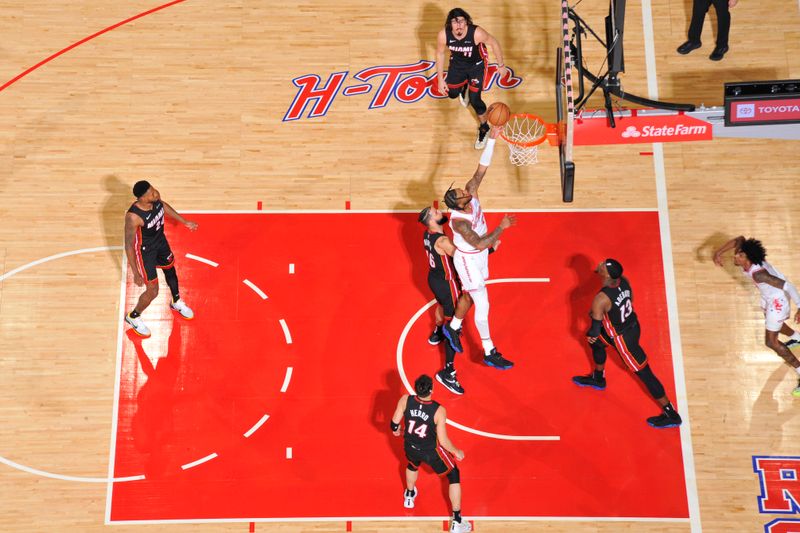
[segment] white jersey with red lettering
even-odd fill
[[[450,210],[450,225],[454,236],[453,240],[457,249],[464,253],[479,253],[480,251],[471,245],[457,232],[453,226],[453,221],[458,219],[467,220],[471,225],[472,230],[482,237],[488,232],[488,230],[484,214],[481,208],[478,198],[473,197],[469,204],[472,209],[472,213],[467,213],[455,210]]]
[[[452,210],[450,212],[450,223],[454,236],[453,240],[456,248],[453,258],[455,267],[461,281],[463,290],[468,291],[479,290],[485,286],[485,281],[489,278],[488,259],[488,249],[479,250],[468,243],[453,227],[453,220],[463,219],[469,222],[473,231],[483,237],[488,231],[484,215],[478,199],[473,197],[470,203],[473,212],[469,213]]]
[[[761,265],[754,264],[747,270],[743,270],[743,274],[754,282],[758,288],[761,294],[761,306],[765,313],[766,325],[766,329],[770,331],[780,331],[782,324],[790,317],[790,307],[789,298],[787,294],[784,290],[765,283],[753,280],[753,274],[761,270],[765,270],[773,276],[785,280],[785,276],[766,261],[763,261]]]

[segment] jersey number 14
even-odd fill
[[[416,435],[424,439],[426,436],[428,426],[425,424],[421,425],[415,429],[414,428],[416,420],[410,420],[408,423],[408,432]]]

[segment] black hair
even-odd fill
[[[761,265],[767,256],[766,251],[762,243],[758,239],[750,238],[744,240],[739,247],[739,251],[743,252],[751,263]]]
[[[418,221],[423,225],[427,227],[430,214],[430,207],[426,207],[421,210],[419,214]]]
[[[453,184],[452,183],[444,195],[444,202],[449,209],[454,210],[463,211],[463,208],[458,206],[458,200],[459,198],[456,189],[452,188]]]
[[[425,397],[431,394],[433,386],[433,381],[431,377],[427,375],[423,374],[416,379],[414,386],[417,396],[421,397]]]
[[[474,25],[470,16],[466,11],[461,8],[454,8],[449,11],[446,21],[444,26],[446,30],[450,29],[452,20],[459,17],[464,17],[468,25]]]
[[[132,189],[133,194],[137,199],[144,195],[151,187],[150,182],[142,180],[135,183]]]

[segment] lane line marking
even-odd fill
[[[243,283],[247,285],[257,294],[264,300],[268,298],[266,294],[258,287],[252,282],[247,279],[243,279]]]
[[[280,390],[281,393],[285,393],[288,388],[292,375],[293,371],[293,367],[287,367],[286,372],[286,373],[283,384]]]
[[[259,421],[250,428],[244,435],[245,438],[248,438],[260,428],[269,418],[269,414],[264,414]]]
[[[287,344],[292,344],[292,337],[285,320],[280,318],[279,322],[283,330],[285,338]]]
[[[183,465],[180,467],[184,470],[194,467],[209,461],[219,456],[217,453],[212,453],[204,457],[195,461]]]
[[[215,268],[219,266],[219,263],[213,261],[193,254],[187,253],[186,252],[185,257],[193,260],[207,264]]]

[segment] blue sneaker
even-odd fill
[[[578,376],[574,376],[572,380],[576,385],[584,387],[590,387],[599,390],[604,390],[606,387],[606,381],[604,377],[597,379],[591,374]]]
[[[484,356],[484,363],[489,366],[503,370],[509,369],[513,367],[514,363],[504,358],[501,353],[496,350],[494,347],[489,354]]]
[[[456,330],[451,327],[449,323],[445,323],[442,329],[444,336],[448,341],[453,350],[458,353],[462,353],[463,349],[460,338],[461,334],[461,329]]]
[[[663,413],[657,416],[651,417],[647,419],[647,423],[653,427],[661,429],[664,428],[677,427],[682,424],[682,420],[676,411],[674,415],[670,415]]]

